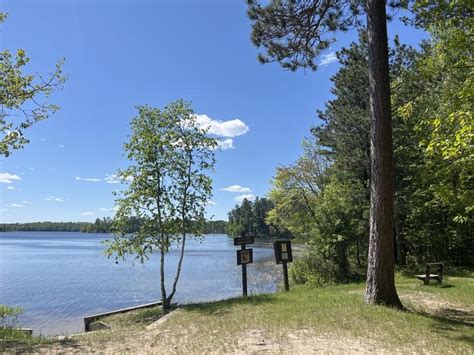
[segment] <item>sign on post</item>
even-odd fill
[[[281,264],[284,262],[291,262],[293,261],[292,256],[291,241],[277,241],[275,242],[274,243],[274,249],[276,262],[277,264]]]
[[[253,249],[246,249],[242,250],[237,250],[237,265],[241,265],[253,263]]]
[[[293,262],[291,245],[291,241],[287,240],[285,241],[278,241],[274,242],[274,250],[276,262],[278,264],[282,264],[283,266],[284,285],[285,291],[289,291],[289,284],[288,275],[287,262]]]
[[[248,235],[242,234],[242,236],[236,237],[234,239],[234,245],[236,246],[240,245],[242,250],[237,250],[237,265],[242,265],[242,278],[243,296],[246,297],[247,295],[247,269],[246,271],[247,264],[253,263],[253,249],[246,249],[246,244],[254,244],[254,235]]]

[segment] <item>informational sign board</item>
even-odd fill
[[[242,250],[237,250],[237,265],[244,265],[248,264],[253,263],[253,249],[244,249]]]
[[[276,262],[278,264],[280,264],[284,262],[288,263],[293,261],[292,255],[291,242],[291,241],[287,240],[289,241],[278,241],[274,242],[274,250]]]
[[[254,242],[254,236],[248,235],[250,236],[246,236],[236,237],[234,239],[234,246],[249,244],[253,244]]]

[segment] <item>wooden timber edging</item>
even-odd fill
[[[89,325],[93,322],[103,317],[112,315],[117,314],[124,313],[135,310],[147,308],[150,308],[162,305],[161,301],[157,302],[156,302],[135,306],[121,309],[93,315],[91,315],[84,317],[84,320],[85,332],[89,332]]]

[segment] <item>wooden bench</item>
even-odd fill
[[[444,264],[440,262],[436,263],[427,263],[426,265],[425,274],[421,275],[416,275],[414,276],[424,282],[425,286],[429,284],[430,279],[435,279],[438,281],[438,285],[442,283],[443,274],[443,270]]]

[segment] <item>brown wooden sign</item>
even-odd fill
[[[246,236],[236,237],[234,239],[234,244],[235,246],[239,245],[252,244],[254,243],[254,236],[248,235],[250,236]]]
[[[244,265],[248,264],[253,263],[253,249],[244,249],[242,250],[237,250],[237,265]]]

